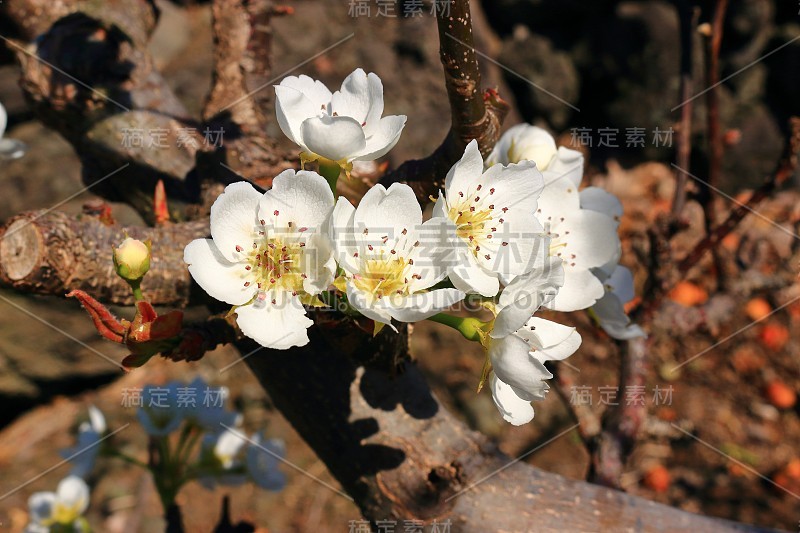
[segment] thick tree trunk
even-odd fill
[[[311,331],[311,345],[285,352],[260,350],[245,359],[277,407],[315,451],[369,520],[451,520],[452,531],[464,532],[591,531],[682,531],[705,532],[758,531],[761,529],[687,513],[614,490],[548,473],[503,455],[486,437],[472,431],[446,411],[433,395],[419,369],[407,356],[407,337],[404,330],[399,335],[387,329],[374,339],[347,324],[319,323]],[[236,345],[242,353],[250,353],[258,346],[246,340]]]

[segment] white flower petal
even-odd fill
[[[334,92],[331,98],[331,114],[335,113],[340,116],[347,116],[352,118],[361,123],[365,121],[369,112],[372,103],[367,74],[360,68],[358,68],[346,77],[343,81],[340,91]]]
[[[604,296],[595,303],[591,310],[604,331],[613,338],[620,340],[628,340],[639,337],[647,337],[646,333],[637,324],[632,324],[630,319],[626,314],[622,303],[616,295],[608,291]]]
[[[423,320],[440,312],[445,310],[465,298],[465,293],[456,289],[445,288],[435,290],[428,292],[418,293],[403,297],[391,298],[389,304],[388,311],[394,319],[403,322],[415,322]]]
[[[344,159],[351,160],[366,147],[365,135],[360,123],[351,117],[322,115],[306,119],[302,124],[300,129],[303,141],[310,152],[333,161],[339,161]]]
[[[36,492],[31,495],[28,500],[28,506],[31,522],[38,524],[50,520],[52,517],[56,501],[56,494],[53,492]]]
[[[363,161],[371,161],[381,157],[387,153],[397,144],[407,119],[406,115],[394,115],[381,118],[375,121],[377,124],[369,133],[364,128],[364,133],[369,135],[366,139],[365,147],[354,157],[358,160]]]
[[[542,224],[553,223],[559,221],[561,217],[579,210],[580,208],[580,198],[578,189],[569,179],[557,179],[549,182],[544,188],[540,196],[537,215]]]
[[[422,210],[414,192],[407,184],[393,183],[388,190],[381,185],[375,185],[364,196],[355,211],[354,222],[354,227],[358,235],[363,235],[366,229],[369,241],[374,241],[383,235],[386,235],[380,231],[399,230],[406,229],[410,231],[422,223]],[[397,238],[399,234],[388,235],[393,240]]]
[[[462,261],[462,263],[450,269],[448,274],[451,281],[456,288],[466,293],[477,293],[487,297],[494,297],[499,291],[500,287],[499,280],[496,274],[486,271],[479,264],[470,250],[465,250],[457,254]]]
[[[364,121],[363,126],[366,137],[372,136],[377,130],[382,115],[384,110],[384,106],[383,87],[380,79],[375,73],[369,73],[367,78],[369,87],[370,107],[369,111]]]
[[[292,234],[300,228],[305,228],[310,232],[319,231],[326,221],[334,206],[334,197],[330,187],[325,178],[315,172],[307,171],[300,171],[296,172],[292,169],[286,169],[274,178],[272,188],[263,195],[259,204],[259,220],[272,221],[272,225],[277,229],[285,230],[288,226],[292,226]]]
[[[496,206],[495,211],[504,212],[508,210],[514,210],[533,214],[537,208],[539,199],[544,187],[544,177],[532,161],[523,161],[519,163],[508,164],[508,166],[494,165],[487,170],[481,180],[485,188],[495,188],[490,197],[484,196]]]
[[[465,193],[470,190],[472,186],[478,183],[483,173],[483,160],[476,140],[472,140],[467,146],[464,153],[459,161],[452,166],[447,175],[445,181],[445,188],[449,197],[453,198],[460,192]]]
[[[519,330],[541,306],[551,301],[564,281],[564,271],[559,260],[552,258],[548,258],[529,273],[514,279],[501,293],[498,302],[499,309],[491,335],[494,338],[500,338]]]
[[[220,462],[225,469],[230,469],[234,464],[236,457],[243,448],[246,443],[238,431],[234,431],[227,429],[216,436],[212,436],[214,443],[213,448],[213,452],[215,456]]]
[[[448,218],[448,211],[447,202],[445,196],[440,189],[437,199],[434,204],[432,211],[432,218]]]
[[[217,248],[224,258],[235,263],[246,256],[237,251],[237,246],[246,251],[252,246],[253,238],[258,221],[257,217],[258,205],[262,195],[256,191],[252,185],[246,182],[237,182],[227,186],[224,191],[215,201],[210,210],[210,228],[212,237]]]
[[[99,434],[103,434],[107,430],[107,426],[105,418],[102,412],[98,408],[93,405],[89,405],[88,412],[92,429]]]
[[[313,321],[306,316],[306,312],[298,298],[286,293],[272,294],[266,292],[266,298],[257,298],[252,304],[236,308],[237,324],[245,335],[267,348],[283,350],[296,346],[304,346],[309,342],[307,328],[313,325]]]
[[[354,255],[359,251],[358,242],[356,238],[354,226],[355,207],[344,197],[340,197],[337,202],[332,213],[329,225],[329,233],[334,246],[334,255],[336,260],[344,270],[352,274],[358,272],[359,266],[359,261]]]
[[[545,183],[548,184],[555,180],[566,180],[576,187],[580,186],[583,176],[584,158],[581,152],[563,147],[560,147],[544,173]]]
[[[605,291],[602,282],[590,271],[585,269],[565,268],[565,278],[564,285],[559,289],[558,293],[552,301],[544,304],[544,306],[557,311],[569,312],[588,308],[594,304],[598,299],[602,297]]]
[[[281,81],[280,86],[294,89],[300,92],[304,95],[316,106],[318,112],[322,106],[327,106],[330,102],[332,95],[330,91],[321,81],[315,80],[306,75],[300,75],[299,77],[291,76],[286,77]]]
[[[613,218],[618,226],[623,213],[623,208],[619,199],[613,194],[599,187],[588,187],[580,191],[579,195],[581,208],[603,213]]]
[[[333,247],[327,232],[325,233],[315,233],[308,238],[303,257],[302,271],[308,276],[303,280],[303,290],[310,295],[316,295],[327,289],[333,282],[336,270],[336,263],[334,259]]]
[[[245,287],[244,285],[249,275],[242,264],[232,263],[222,256],[212,239],[196,239],[188,244],[184,251],[184,259],[193,278],[206,292],[214,298],[232,305],[242,305],[251,299],[255,293],[255,286]]]
[[[352,280],[348,280],[346,286],[346,291],[349,303],[364,316],[374,321],[390,325],[392,317],[387,307],[387,304],[380,299],[375,298],[371,293],[367,294],[360,290],[353,284]]]
[[[416,238],[421,244],[413,249],[413,264],[409,268],[409,272],[417,277],[411,280],[410,289],[412,293],[429,288],[445,278],[448,266],[456,261],[450,241],[451,236],[455,234],[455,227],[449,219],[441,217],[434,217],[423,223],[416,233]]]
[[[487,253],[480,252],[478,256],[478,262],[486,269],[498,274],[501,280],[506,284],[515,277],[529,272],[535,265],[540,264],[543,257],[549,256],[549,240],[545,235],[544,229],[532,212],[528,213],[515,212],[504,223],[494,235],[491,245],[484,243],[483,247]]]
[[[504,420],[516,426],[522,425],[531,421],[534,417],[534,410],[530,402],[519,397],[514,391],[512,387],[498,379],[496,375],[492,374],[489,385],[495,405],[502,416]]]
[[[545,170],[555,155],[557,150],[555,140],[551,134],[542,128],[528,124],[522,123],[509,128],[501,137],[487,160],[487,165],[517,163],[523,160],[532,160],[540,170]]]
[[[563,214],[558,220],[553,220],[550,228],[554,243],[554,253],[565,260],[565,269],[571,268],[586,269],[599,267],[605,264],[617,254],[620,248],[620,241],[616,231],[616,225],[611,217],[598,212],[587,210],[578,210]]]
[[[563,360],[575,353],[580,346],[582,339],[576,328],[567,326],[551,321],[536,317],[532,317],[517,333],[535,349],[531,354],[541,362],[553,360]]]
[[[0,102],[0,140],[4,136],[7,125],[8,118],[6,109]]]
[[[89,503],[89,488],[85,481],[79,477],[75,476],[67,476],[59,482],[56,492],[57,504],[62,505],[73,510],[78,515],[82,515],[88,507]]]
[[[275,86],[276,97],[275,106],[277,120],[282,132],[291,140],[302,147],[303,149],[307,149],[303,142],[300,128],[303,122],[307,119],[316,116],[320,111],[320,105],[313,102],[305,95],[296,89],[286,86]]]
[[[516,335],[509,335],[500,339],[493,339],[489,347],[489,355],[495,374],[503,382],[529,394],[538,394],[542,387],[542,381],[553,377],[543,364],[535,358],[530,356],[530,347],[525,340]]]
[[[635,296],[633,275],[630,270],[626,267],[618,265],[609,279],[604,283],[611,288],[611,292],[624,304],[632,300]]]

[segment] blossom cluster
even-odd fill
[[[348,176],[354,162],[374,160],[386,154],[397,142],[406,122],[406,116],[383,116],[383,84],[375,74],[358,69],[345,79],[340,90],[332,93],[322,83],[305,76],[287,77],[276,88],[276,114],[282,132],[301,148],[301,162],[318,162],[320,172],[287,170],[274,177],[272,188],[262,194],[246,181],[229,185],[211,207],[211,239],[198,239],[186,246],[184,258],[195,281],[212,296],[233,306],[241,332],[268,348],[284,349],[307,344],[311,321],[306,308],[330,305],[332,298],[375,323],[375,332],[394,323],[429,319],[455,327],[468,339],[482,343],[487,358],[480,384],[488,383],[498,409],[506,420],[518,426],[533,419],[531,401],[544,399],[551,376],[544,362],[568,358],[579,348],[582,339],[575,329],[534,315],[543,308],[559,311],[589,310],[603,328],[615,338],[630,338],[644,333],[626,317],[623,304],[634,296],[631,273],[619,265],[621,250],[617,229],[622,210],[619,200],[596,186],[579,190],[583,175],[583,155],[557,145],[546,130],[525,124],[509,129],[485,161],[474,139],[447,174],[427,220],[413,190],[407,184],[373,185],[356,206],[344,197],[335,198],[336,184],[341,170]],[[465,298],[477,299],[493,316],[488,322],[446,314],[446,310]]]
[[[30,520],[25,533],[44,533],[60,531],[89,532],[91,527],[83,516],[89,505],[90,490],[87,484],[99,456],[119,458],[150,470],[165,509],[174,501],[175,495],[184,483],[195,480],[208,489],[221,485],[238,485],[249,481],[268,491],[280,491],[285,484],[285,475],[277,468],[285,453],[284,442],[278,439],[268,439],[260,432],[247,436],[242,426],[243,421],[240,413],[224,409],[222,401],[211,404],[198,404],[194,402],[180,402],[181,390],[211,390],[203,379],[197,378],[189,384],[174,381],[162,386],[146,385],[142,390],[143,401],[137,411],[137,420],[150,438],[149,450],[157,450],[145,463],[110,445],[108,428],[104,414],[95,406],[89,406],[87,420],[79,423],[75,445],[60,452],[72,467],[68,475],[59,484],[55,492],[38,492],[31,495],[28,502]],[[227,397],[227,388],[218,389]]]

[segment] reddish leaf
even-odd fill
[[[126,331],[126,327],[104,306],[85,292],[80,290],[73,290],[65,296],[77,298],[90,316],[98,332],[106,339],[119,343],[123,342]]]

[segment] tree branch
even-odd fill
[[[143,291],[151,304],[186,306],[190,299],[191,278],[183,261],[183,249],[192,239],[205,237],[208,233],[208,220],[164,225],[154,228],[109,226],[94,217],[75,218],[59,212],[34,211],[11,217],[0,231],[0,284],[29,293],[63,295],[72,290],[84,290],[99,300],[109,303],[133,305],[133,298],[129,285],[115,274],[111,256],[112,246],[119,245],[126,235],[140,239],[151,239],[153,244],[153,256],[150,269],[143,283]]]
[[[417,366],[407,358],[406,328],[397,334],[386,329],[375,339],[346,323],[318,317],[308,346],[286,352],[260,352],[245,360],[268,393],[273,402],[320,457],[369,520],[451,520],[455,532],[511,531],[612,530],[638,529],[644,524],[653,531],[754,531],[758,529],[695,515],[599,486],[551,474],[505,456],[487,438],[464,427],[435,399]],[[258,346],[248,340],[236,344],[242,353],[249,353]]]
[[[753,192],[746,202],[738,205],[730,213],[725,221],[715,228],[693,248],[679,264],[677,269],[679,274],[683,275],[697,263],[707,251],[717,246],[760,202],[769,196],[779,187],[792,177],[798,165],[798,152],[800,152],[800,118],[794,116],[790,121],[790,134],[784,149],[784,153],[773,174],[766,180],[764,184]]]
[[[592,463],[589,479],[595,483],[619,489],[621,476],[625,467],[625,463],[635,444],[639,429],[647,416],[647,409],[644,399],[640,402],[631,402],[627,400],[609,408],[604,417],[602,430],[598,436],[592,455]],[[619,379],[620,389],[627,391],[643,391],[646,384],[647,368],[647,353],[648,343],[647,339],[640,337],[620,343],[621,351],[620,375]]]
[[[676,4],[680,21],[681,51],[681,66],[680,101],[682,102],[680,128],[677,138],[677,166],[688,171],[691,167],[692,118],[693,110],[693,72],[694,44],[695,35],[699,13],[699,9],[693,6],[691,0],[677,0]],[[678,171],[676,175],[676,187],[671,211],[674,219],[681,216],[686,200],[686,186],[688,178],[685,173]]]
[[[386,186],[396,182],[406,182],[414,189],[420,199],[427,201],[428,197],[443,187],[443,180],[449,169],[462,155],[467,144],[473,139],[477,139],[481,152],[485,155],[491,151],[499,137],[502,123],[509,110],[508,104],[500,98],[495,90],[481,91],[481,75],[473,42],[470,8],[468,0],[456,0],[451,3],[449,13],[441,12],[436,14],[440,48],[440,56],[443,66],[445,84],[450,104],[451,128],[446,138],[434,152],[424,159],[407,161],[383,177],[380,183]]]
[[[298,156],[279,151],[275,142],[264,135],[268,121],[267,117],[268,103],[273,93],[269,78],[271,70],[270,53],[272,46],[271,20],[273,16],[287,14],[292,11],[277,7],[269,0],[242,2],[238,0],[214,0],[212,7],[215,50],[212,88],[204,105],[203,118],[214,129],[222,128],[226,133],[226,146],[205,166],[219,166],[220,162],[240,176],[270,185],[272,177],[285,169],[299,166]],[[230,175],[232,182],[241,179]]]

